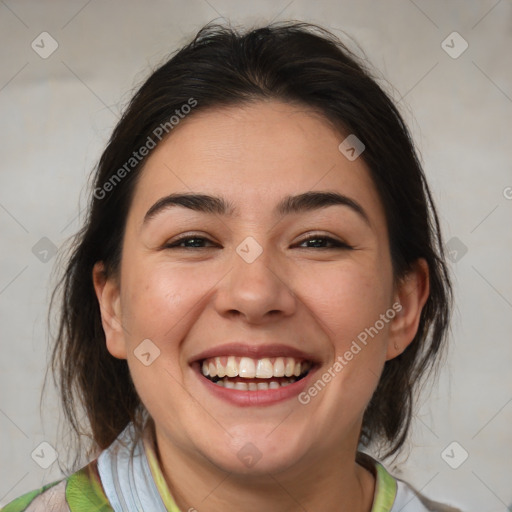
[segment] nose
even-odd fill
[[[219,284],[219,288],[215,297],[215,307],[219,314],[226,317],[241,317],[248,323],[254,324],[263,323],[277,319],[291,316],[297,309],[297,299],[291,285],[289,272],[286,272],[285,263],[272,257],[270,250],[263,250],[262,254],[252,262],[247,261],[235,251],[231,260],[232,267],[227,276]]]

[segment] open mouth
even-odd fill
[[[314,365],[311,361],[289,357],[278,357],[255,359],[247,357],[227,356],[207,358],[200,362],[201,375],[217,385],[229,389],[244,391],[256,391],[274,389],[285,387],[304,378]]]

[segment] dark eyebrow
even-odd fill
[[[277,205],[276,212],[282,216],[295,213],[299,213],[316,210],[335,205],[340,205],[348,207],[358,214],[369,226],[370,224],[369,218],[365,211],[359,203],[352,199],[346,196],[336,192],[316,192],[312,191],[294,196],[289,196],[285,198]]]
[[[359,203],[352,199],[336,192],[324,192],[310,191],[305,193],[293,196],[288,196],[279,202],[274,211],[281,216],[316,210],[335,205],[341,205],[350,208],[362,218],[370,226],[369,217]],[[235,215],[236,209],[233,204],[221,197],[217,197],[204,194],[186,193],[174,193],[160,199],[147,211],[143,223],[147,222],[162,211],[175,206],[181,206],[199,212],[218,215]]]
[[[235,210],[234,206],[224,199],[220,197],[216,197],[203,194],[187,193],[183,194],[179,193],[173,193],[158,200],[147,212],[143,222],[147,222],[161,212],[174,206],[181,206],[199,212],[220,215],[232,215]]]

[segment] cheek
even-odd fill
[[[336,349],[342,350],[366,328],[371,327],[390,306],[390,298],[392,294],[391,277],[376,265],[367,265],[349,264],[342,266],[338,265],[330,268],[320,266],[313,272],[304,273],[301,286],[303,298],[325,328],[327,335],[336,343]]]
[[[171,340],[179,339],[185,332],[193,316],[194,310],[200,307],[213,283],[212,273],[203,272],[197,268],[183,266],[179,268],[166,262],[152,263],[150,261],[145,264],[126,264],[126,275],[122,277],[122,309],[124,325],[132,344],[138,340],[148,338],[153,339],[164,350],[172,349],[174,345]]]
[[[170,425],[178,421],[170,415],[167,408],[162,408],[162,403],[185,403],[187,398],[178,382],[184,381],[180,364],[180,346],[194,320],[194,310],[201,302],[206,281],[196,274],[192,276],[190,270],[176,268],[166,263],[138,262],[133,258],[124,262],[126,271],[122,277],[122,312],[126,343],[128,344],[127,359],[131,376],[140,398],[151,415]],[[142,353],[149,350],[151,361],[147,366],[140,358]],[[142,341],[149,339],[154,345],[145,345],[144,352],[139,349]]]
[[[392,294],[392,278],[391,273],[382,272],[382,265],[348,265],[334,269],[320,268],[309,277],[302,280],[301,288],[308,291],[307,305],[313,312],[318,324],[329,340],[332,360],[320,371],[317,379],[306,392],[320,415],[325,415],[332,424],[349,426],[361,419],[365,409],[377,385],[385,361],[389,323],[384,323],[379,319],[391,307],[390,298]],[[374,329],[377,321],[380,328]],[[339,433],[333,431],[332,437]],[[318,383],[319,379],[327,384]]]

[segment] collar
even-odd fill
[[[356,461],[368,470],[373,473],[376,482],[372,507],[371,512],[389,512],[391,511],[397,495],[397,482],[393,476],[389,473],[381,463],[367,454],[362,452],[357,452]]]

